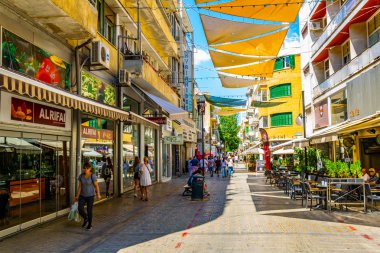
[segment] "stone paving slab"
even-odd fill
[[[380,252],[380,228],[356,223],[342,223],[335,220],[325,221],[319,220],[313,217],[325,215],[323,211],[305,211],[295,202],[296,208],[276,209],[266,208],[264,212],[260,206],[265,204],[265,198],[260,195],[261,200],[256,202],[253,194],[265,191],[267,195],[281,196],[277,189],[268,189],[263,178],[241,173],[229,179],[207,177],[208,188],[211,195],[207,201],[190,201],[190,197],[181,197],[182,187],[187,179],[182,177],[163,184],[152,186],[152,201],[144,202],[135,199],[129,194],[95,206],[95,218],[93,231],[80,230],[80,225],[61,219],[4,240],[0,244],[0,252],[119,252],[123,253],[140,252],[168,253],[173,252],[240,252],[376,252]],[[258,192],[250,186],[257,186]],[[289,201],[282,198],[276,198],[281,201]]]

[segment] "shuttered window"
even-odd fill
[[[292,114],[290,111],[289,113],[285,113],[273,114],[271,116],[271,127],[284,126],[291,126],[292,124]]]
[[[291,83],[287,83],[285,84],[281,84],[276,86],[270,87],[270,98],[273,99],[282,97],[286,97],[291,96]]]
[[[274,68],[275,72],[277,70],[281,70],[287,68],[295,68],[295,55],[290,55],[288,56],[280,57],[276,59]]]

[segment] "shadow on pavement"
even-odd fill
[[[275,186],[270,186],[269,183],[265,183],[265,177],[250,175],[247,180],[252,195],[252,199],[256,208],[257,212],[263,215],[312,220],[332,222],[345,223],[377,227],[380,227],[380,212],[366,213],[355,211],[346,211],[334,210],[331,212],[319,209],[310,211],[309,208],[302,207],[302,203],[300,199],[294,200],[290,199],[284,192],[283,190]]]

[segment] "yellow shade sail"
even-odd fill
[[[256,56],[277,56],[285,38],[288,31],[287,29],[265,36],[249,40],[240,42],[221,45],[217,46],[213,46],[213,48],[234,53],[239,54],[249,55]]]
[[[274,68],[275,60],[268,60],[264,61],[247,66],[241,67],[224,69],[219,71],[230,74],[246,76],[263,77],[272,77]]]
[[[215,2],[218,0],[195,0],[195,3],[198,4],[202,4],[211,2]]]
[[[257,57],[251,57],[239,56],[230,54],[209,50],[210,56],[214,65],[215,68],[222,67],[227,67],[241,65],[247,64],[263,60],[263,58]]]
[[[294,22],[297,16],[301,6],[300,0],[235,0],[235,1],[218,4],[203,6],[199,6],[204,9],[222,13],[236,16],[270,21],[289,22]]]
[[[201,19],[205,34],[207,40],[209,45],[216,44],[224,43],[233,41],[237,41],[261,35],[267,33],[272,32],[287,26],[286,24],[257,24],[237,22],[218,18],[200,14]]]
[[[233,77],[221,74],[222,73],[218,73],[219,77],[223,87],[228,88],[238,88],[254,86],[254,85],[261,84],[266,82],[266,80],[256,80],[248,79]]]
[[[221,107],[221,109],[216,113],[220,116],[228,116],[236,114],[240,112],[243,112],[247,110],[243,108],[241,108]]]

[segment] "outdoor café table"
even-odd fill
[[[322,196],[326,196],[325,204],[325,208],[327,211],[327,185],[318,184],[314,186],[317,188],[312,188],[312,190],[316,191],[322,194],[320,195]],[[322,201],[322,199],[320,199],[320,202],[323,202]],[[319,203],[321,204],[322,204],[322,203]]]
[[[336,203],[336,201],[344,199],[346,197],[350,194],[358,189],[362,188],[363,196],[363,203],[359,202],[339,202],[340,205],[352,205],[363,204],[363,211],[366,212],[367,198],[366,199],[365,184],[363,180],[364,179],[354,178],[330,178],[327,184],[327,197],[328,209],[331,213],[331,206],[332,203]],[[346,191],[337,198],[333,200],[332,200],[331,196],[332,190],[333,192],[335,188],[334,186],[339,184],[340,185],[349,185],[354,186],[354,188]]]

